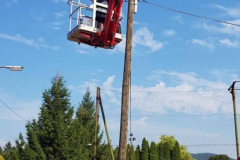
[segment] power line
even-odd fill
[[[15,114],[22,119],[27,122],[29,122],[29,121],[25,119],[20,115],[17,113],[12,109],[4,102],[0,99],[0,100],[2,103],[3,104],[10,110]]]
[[[164,9],[176,12],[187,15],[194,17],[201,18],[201,19],[205,19],[213,21],[220,23],[222,23],[235,26],[240,27],[240,24],[237,24],[224,21],[211,18],[207,17],[194,14],[178,10],[167,7],[162,6],[157,4],[152,3],[145,0],[142,0],[142,2],[158,7]]]

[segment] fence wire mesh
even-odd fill
[[[222,89],[220,90],[197,91],[193,92],[163,92],[141,91],[131,91],[129,106],[129,112],[128,135],[133,132],[133,137],[137,138],[133,143],[134,146],[141,145],[144,136],[149,142],[153,141],[158,143],[161,135],[173,135],[181,145],[185,145],[190,153],[204,153],[225,154],[232,158],[236,158],[236,146],[235,133],[232,96],[227,89]],[[107,90],[101,89],[100,94],[107,122],[113,148],[117,147],[119,143],[120,117],[121,117],[121,90]],[[236,103],[240,105],[240,91],[236,91]],[[101,126],[101,130],[105,133],[101,113],[100,115],[99,122]],[[239,113],[240,107],[237,108],[237,113]],[[106,135],[104,139],[107,144]],[[238,114],[236,118],[240,118]]]

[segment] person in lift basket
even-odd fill
[[[96,11],[96,20],[98,23],[98,28],[102,30],[103,30],[103,28],[106,16],[107,11],[108,10],[104,9],[105,10],[105,14],[104,12]],[[97,2],[103,4],[108,5],[109,0],[97,0]],[[119,22],[117,29],[117,33],[121,33],[121,27]]]

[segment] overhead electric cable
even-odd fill
[[[224,21],[211,18],[207,17],[194,14],[178,10],[167,7],[162,6],[157,4],[152,3],[145,0],[142,0],[142,2],[155,6],[161,8],[172,11],[187,15],[203,19],[205,19],[217,22],[226,24],[240,27],[240,24],[237,24],[229,22]]]
[[[20,115],[17,113],[12,109],[4,102],[0,99],[0,100],[2,103],[3,104],[10,110],[19,117],[24,120],[28,122],[29,122],[29,121],[25,119]]]

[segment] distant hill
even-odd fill
[[[211,156],[215,156],[217,154],[209,153],[200,153],[196,154],[190,154],[193,156],[191,157],[197,160],[208,160]],[[229,158],[231,159],[229,160],[235,160],[233,159]]]

